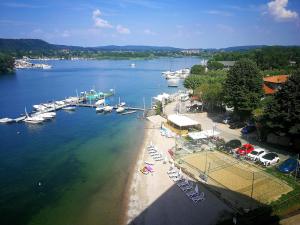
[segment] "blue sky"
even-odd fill
[[[35,0],[0,0],[0,38],[40,38],[51,43],[83,46],[122,45],[147,45],[170,46],[188,48],[218,48],[231,46],[265,44],[270,45],[300,45],[300,0],[211,0],[207,1],[201,0],[187,0],[183,1],[169,0],[55,0],[48,1]]]

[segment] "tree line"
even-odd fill
[[[225,111],[225,107],[232,107],[234,115],[241,121],[245,121],[250,118],[255,120],[262,131],[262,138],[266,137],[268,133],[272,132],[278,135],[290,137],[293,142],[300,139],[300,69],[295,67],[291,72],[287,82],[272,96],[265,96],[262,88],[264,72],[260,70],[254,60],[243,58],[236,61],[235,65],[231,67],[228,71],[219,69],[205,71],[204,67],[200,65],[193,66],[191,70],[191,75],[185,79],[184,84],[185,87],[193,90],[193,94],[196,95],[208,111],[220,111],[220,109]]]

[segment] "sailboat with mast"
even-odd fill
[[[124,105],[125,107],[126,103],[124,102],[120,102],[120,98],[119,96],[119,101],[118,108],[116,110],[117,113],[121,113],[125,111]]]

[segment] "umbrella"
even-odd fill
[[[195,190],[196,193],[199,193],[198,185],[196,185]]]
[[[153,168],[149,165],[147,165],[146,168],[149,172],[153,171]]]

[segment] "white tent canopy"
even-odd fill
[[[196,121],[191,119],[188,117],[182,115],[172,114],[174,115],[169,115],[168,117],[168,121],[169,121],[178,126],[181,127],[194,126],[199,124],[200,123]]]
[[[209,137],[219,135],[220,133],[221,132],[210,130],[206,130],[204,131],[198,132],[194,132],[188,133],[188,136],[194,140],[200,139],[204,139]]]

